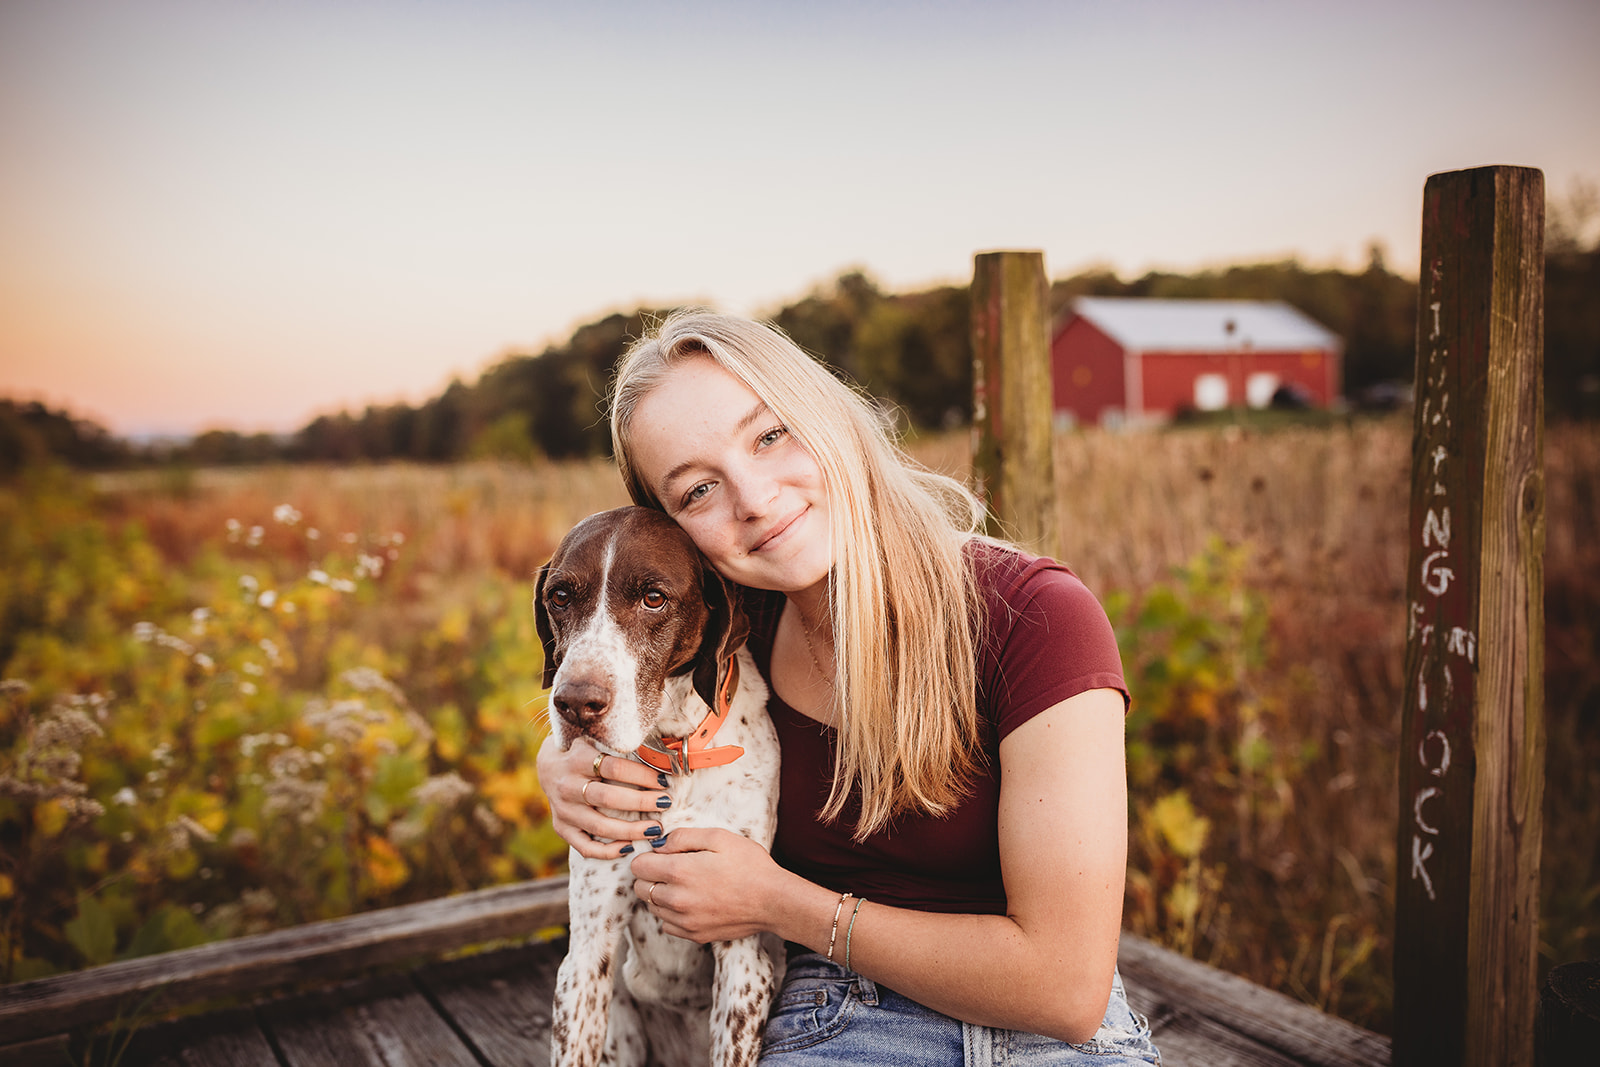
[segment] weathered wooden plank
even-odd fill
[[[71,1062],[69,1035],[62,1034],[34,1040],[0,1048],[0,1062],[9,1067],[56,1067]]]
[[[1053,473],[1053,403],[1048,286],[1041,251],[997,251],[975,256],[972,292],[972,329],[974,356],[974,489],[990,510],[990,533],[1010,538],[1035,552],[1053,556],[1059,552],[1059,531]]]
[[[276,1002],[260,1009],[262,1021],[289,1067],[481,1067],[470,1049],[409,979],[398,978],[355,984],[338,991]]]
[[[415,975],[418,982],[482,1058],[497,1067],[549,1063],[551,1010],[556,971],[565,953],[565,941],[428,966]]]
[[[213,1033],[192,1035],[178,1048],[154,1058],[143,1058],[137,1051],[120,1061],[120,1067],[137,1067],[141,1064],[148,1064],[152,1067],[280,1067],[280,1063],[266,1037],[252,1021],[248,1026]]]
[[[562,877],[515,884],[148,957],[116,963],[86,971],[0,987],[0,1046],[114,1018],[120,1008],[136,1004],[144,1011],[157,1012],[207,999],[257,992],[309,980],[324,980],[488,940],[519,937],[566,921],[566,879]]]
[[[1238,977],[1161,948],[1141,938],[1124,933],[1119,950],[1118,966],[1126,981],[1147,1004],[1168,1005],[1191,1017],[1208,1019],[1271,1050],[1281,1053],[1292,1063],[1309,1067],[1378,1067],[1390,1063],[1390,1046],[1386,1038]],[[1135,1002],[1135,1006],[1148,1014],[1157,1014]]]
[[[1543,783],[1543,496],[1542,421],[1543,175],[1527,168],[1487,167],[1430,176],[1424,194],[1408,579],[1407,685],[1402,724],[1395,947],[1395,1063],[1405,1065],[1526,1065],[1532,1062],[1537,970],[1538,879]]]
[[[1152,1020],[1154,1040],[1161,1055],[1163,1067],[1303,1067],[1299,1061],[1210,1020],[1181,1011],[1176,1011],[1158,1020]]]

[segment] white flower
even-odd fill
[[[136,806],[137,802],[137,795],[131,787],[125,787],[116,792],[112,798],[113,803],[121,804],[127,806]]]
[[[248,696],[255,695],[258,691],[257,687],[253,682],[245,681],[240,684],[239,688],[241,693]]]
[[[314,541],[319,540],[321,535],[319,530],[315,528],[308,528],[306,531],[306,536],[308,540]]]
[[[242,590],[249,594],[255,594],[259,588],[259,583],[253,575],[245,574],[239,577],[238,581]]]
[[[262,543],[264,536],[264,528],[259,525],[255,525],[250,528],[246,541],[247,545],[253,547],[258,546]]]
[[[310,571],[307,578],[312,582],[316,584],[326,585],[330,583],[330,578],[327,572],[319,568]]]
[[[210,672],[214,667],[214,661],[210,656],[204,653],[196,653],[193,657],[193,662],[203,670]]]
[[[301,513],[290,504],[281,504],[274,508],[273,514],[274,520],[281,524],[288,525],[296,525],[302,517]]]
[[[260,593],[257,599],[257,603],[264,608],[271,609],[277,601],[277,593],[273,590],[265,590]]]
[[[331,583],[331,587],[338,592],[350,593],[354,593],[357,588],[355,582],[349,579],[334,579]]]

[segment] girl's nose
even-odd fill
[[[734,486],[735,513],[740,520],[758,519],[768,513],[779,492],[777,480],[750,471],[737,479]]]

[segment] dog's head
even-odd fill
[[[538,575],[535,596],[536,625],[544,648],[543,684],[550,689],[550,722],[564,749],[580,734],[617,753],[631,752],[656,732],[669,679],[692,678],[694,690],[711,705],[725,665],[747,637],[748,624],[733,590],[704,560],[686,533],[661,512],[639,507],[627,507],[592,515],[571,529]]]

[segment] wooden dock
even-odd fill
[[[566,879],[554,877],[127,961],[66,975],[0,987],[0,1062],[10,1067],[73,1064],[264,1067],[507,1067],[549,1064],[548,1028],[555,972],[565,948]],[[1222,972],[1125,934],[1118,961],[1134,1008],[1149,1016],[1166,1067],[1363,1067],[1390,1063],[1388,1039]],[[439,958],[469,945],[522,943],[449,959]]]

